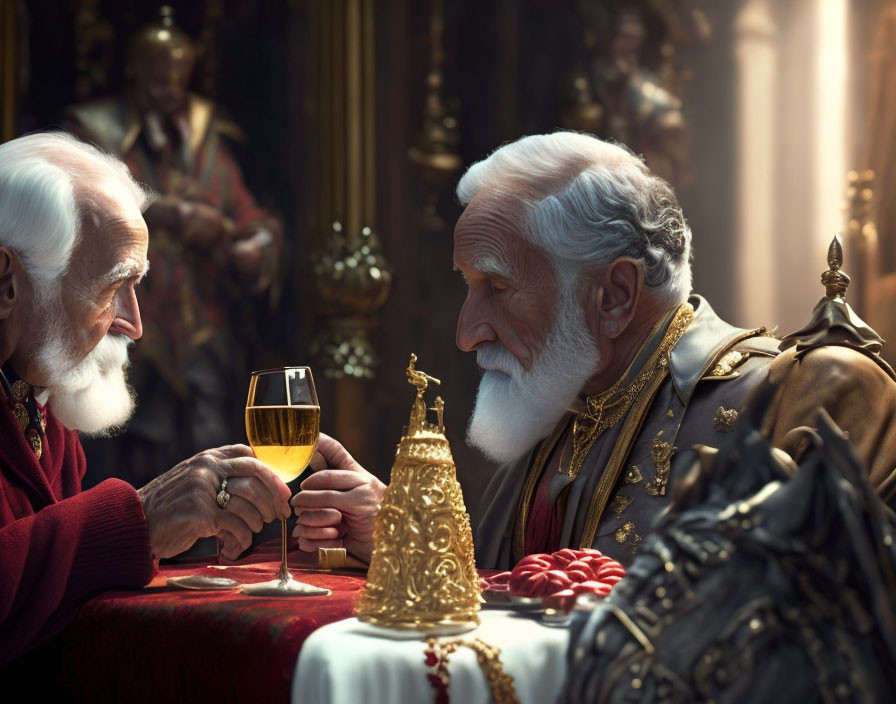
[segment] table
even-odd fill
[[[363,574],[347,572],[325,573],[312,566],[316,557],[297,552],[289,554],[291,567],[305,562],[308,567],[291,570],[297,579],[333,590],[332,596],[285,598],[248,597],[237,592],[188,591],[165,586],[166,577],[197,573],[231,577],[242,582],[266,581],[278,569],[279,541],[273,541],[235,567],[222,571],[205,569],[208,560],[193,565],[163,565],[159,575],[143,590],[105,592],[89,601],[70,625],[48,644],[27,655],[17,667],[29,683],[29,690],[50,694],[69,702],[151,702],[157,704],[164,702],[263,702],[267,704],[286,704],[290,699],[290,687],[298,653],[308,635],[320,626],[352,616],[365,579]]]
[[[435,693],[427,681],[423,640],[395,641],[369,635],[354,617],[356,602],[365,583],[365,574],[349,571],[324,572],[316,568],[316,556],[291,551],[290,564],[295,578],[333,590],[331,596],[284,598],[249,597],[237,592],[186,591],[165,585],[168,577],[192,574],[230,577],[244,583],[268,580],[279,565],[279,541],[271,541],[225,571],[207,567],[208,558],[193,564],[163,565],[158,576],[142,590],[110,590],[91,599],[61,633],[16,662],[16,674],[33,699],[91,703],[246,702],[309,704],[316,702],[435,702]],[[477,637],[500,648],[505,671],[514,677],[522,702],[552,702],[563,683],[568,632],[504,611],[482,611],[480,628],[448,639]],[[450,700],[470,704],[490,701],[474,652],[462,647],[449,658]]]
[[[292,686],[293,704],[392,704],[397,702],[430,704],[435,701],[435,692],[425,676],[433,671],[424,661],[425,642],[421,640],[393,640],[374,633],[370,626],[352,618],[322,626],[308,638],[300,653]],[[476,630],[439,640],[479,638],[500,648],[504,671],[512,676],[521,702],[548,704],[555,701],[562,688],[566,674],[566,655],[569,639],[569,629],[545,626],[538,620],[508,611],[485,610],[480,614],[481,624]],[[448,670],[450,675],[449,696],[451,701],[466,704],[487,704],[492,700],[474,651],[462,646],[449,657]]]

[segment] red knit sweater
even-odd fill
[[[87,464],[76,432],[67,430],[49,413],[40,461],[36,459],[6,402],[0,394],[0,664],[4,664],[62,628],[88,596],[113,587],[143,587],[155,574],[148,532],[139,497],[132,486],[113,478],[83,493],[80,484]]]

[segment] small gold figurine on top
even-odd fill
[[[421,429],[426,420],[426,408],[424,396],[430,382],[440,386],[441,381],[423,372],[415,369],[415,364],[417,360],[417,355],[411,352],[409,365],[406,371],[408,380],[417,390],[407,431],[408,435],[412,435],[416,431]]]
[[[431,410],[435,411],[437,415],[437,421],[438,419],[437,428],[439,433],[444,433],[444,407],[445,405],[443,399],[439,396],[437,396],[434,402],[434,406]]]

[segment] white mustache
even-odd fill
[[[122,334],[116,333],[107,333],[90,353],[80,362],[72,367],[64,377],[59,380],[59,387],[73,389],[83,389],[95,382],[97,374],[104,375],[129,365],[128,350],[134,341]]]
[[[583,312],[574,297],[560,297],[552,328],[529,369],[525,369],[520,361],[499,341],[486,342],[477,348],[477,365],[484,370],[467,434],[468,443],[478,448],[493,461],[501,463],[517,459],[549,433],[567,410],[599,362],[597,349],[587,330]]]
[[[512,377],[516,377],[524,371],[521,364],[504,345],[498,342],[493,342],[484,344],[477,349],[477,366],[483,371],[493,371],[500,372]]]

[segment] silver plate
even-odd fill
[[[498,591],[486,591],[482,593],[485,602],[481,607],[487,609],[525,611],[537,611],[544,608],[542,598],[538,597],[534,598],[513,596],[508,592]]]

